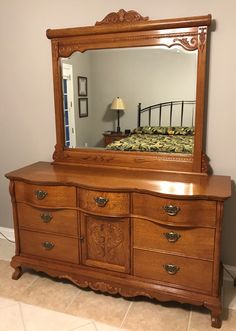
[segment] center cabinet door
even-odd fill
[[[129,218],[116,218],[95,216],[81,213],[81,236],[82,258],[82,264],[89,266],[96,267],[119,272],[129,273],[130,267],[130,251]]]

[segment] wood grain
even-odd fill
[[[160,20],[149,21],[144,19],[140,14],[134,11],[125,12],[123,9],[115,13],[111,13],[107,15],[101,23],[95,26],[59,29],[47,29],[47,37],[51,39],[52,53],[55,108],[56,122],[56,130],[57,142],[55,148],[54,156],[55,163],[62,163],[95,164],[103,166],[118,167],[116,166],[142,169],[157,169],[184,172],[195,172],[199,173],[207,171],[203,148],[205,93],[207,47],[208,26],[211,24],[211,15]],[[175,46],[181,47],[188,51],[197,50],[198,55],[197,70],[196,97],[196,112],[194,146],[194,151],[193,155],[166,153],[130,152],[126,152],[102,150],[95,149],[65,148],[64,143],[64,123],[62,107],[62,89],[61,78],[60,57],[68,57],[76,51],[83,52],[87,50],[133,47],[143,47],[145,46],[165,46],[169,48]]]
[[[58,233],[70,236],[78,237],[77,216],[77,211],[68,209],[64,210],[65,209],[43,209],[33,207],[27,204],[21,203],[17,203],[17,208],[19,220],[19,228],[25,228],[37,231],[44,232]],[[42,215],[49,215],[52,219],[47,222],[43,221]]]

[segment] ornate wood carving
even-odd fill
[[[135,286],[130,283],[126,284],[119,284],[119,286],[111,281],[103,281],[91,278],[89,280],[85,280],[83,275],[82,277],[79,273],[64,272],[54,269],[54,270],[46,266],[44,262],[37,263],[37,265],[31,263],[32,260],[27,259],[29,258],[14,257],[10,264],[15,269],[20,269],[24,266],[35,270],[39,272],[41,271],[46,273],[52,277],[55,277],[61,279],[67,279],[82,288],[90,288],[96,291],[99,291],[103,293],[108,293],[113,295],[118,294],[124,297],[130,297],[143,296],[165,302],[168,301],[173,301],[173,299],[181,303],[192,303],[196,305],[203,305],[210,310],[213,311],[214,318],[216,318],[216,312],[221,308],[220,301],[218,297],[211,297],[207,296],[203,297],[199,294],[189,293],[182,290],[175,290],[175,292],[169,291],[166,287],[166,291],[163,291],[163,287],[159,285],[155,285],[155,289],[151,287],[149,288],[145,288],[140,284],[137,283]],[[178,292],[178,296],[177,297],[176,292]],[[18,275],[21,276],[22,272]],[[191,295],[191,298],[188,296]]]
[[[100,221],[96,222],[91,222],[91,220],[88,224],[88,247],[90,247],[90,252],[92,252],[93,258],[96,259],[105,261],[112,262],[115,254],[117,254],[116,248],[117,248],[122,244],[124,240],[124,236],[123,231],[119,223],[114,224]]]
[[[101,21],[96,22],[95,26],[96,25],[110,24],[125,23],[132,23],[141,21],[145,21],[149,20],[149,17],[145,17],[141,16],[138,12],[133,10],[127,11],[123,10],[125,9],[121,9],[117,12],[112,12],[105,16],[105,18]]]
[[[178,32],[176,33],[172,33],[168,34],[164,33],[159,33],[158,35],[154,33],[147,36],[140,35],[138,34],[130,36],[125,35],[113,37],[108,35],[104,36],[102,42],[107,44],[107,48],[111,44],[119,42],[126,46],[128,43],[132,42],[132,43],[136,42],[138,43],[143,41],[147,41],[151,44],[156,45],[160,45],[165,46],[170,48],[174,45],[180,45],[186,49],[191,51],[197,49],[198,45],[198,34],[194,32],[188,33],[183,32],[183,33]],[[72,42],[68,45],[63,42],[61,42],[58,48],[58,55],[62,57],[66,57],[70,56],[73,52],[78,51],[83,52],[89,49],[91,41],[93,45],[99,45],[102,41],[99,39],[88,37],[84,38],[80,37],[80,42]]]
[[[189,50],[193,50],[197,49],[198,41],[197,37],[194,36],[193,38],[192,36],[190,37],[177,38],[173,39],[173,43],[178,43],[186,49]]]
[[[199,48],[201,52],[202,50],[202,53],[205,47],[206,42],[206,38],[207,28],[205,27],[200,27],[199,30]]]

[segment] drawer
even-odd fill
[[[133,209],[133,214],[141,216],[158,220],[161,222],[172,224],[193,225],[211,226],[214,227],[216,222],[216,201],[198,200],[186,200],[174,199],[162,198],[146,194],[138,193],[132,193]]]
[[[36,208],[30,206],[23,203],[17,203],[18,221],[20,227],[25,227],[33,230],[59,233],[73,236],[78,237],[77,218],[77,210],[48,210]]]
[[[149,251],[134,249],[134,275],[145,278],[168,283],[172,286],[175,285],[179,285],[179,287],[196,290],[207,294],[211,294],[212,288],[212,275],[213,263],[206,261],[177,256]]]
[[[20,230],[20,250],[22,254],[39,256],[39,257],[59,260],[62,261],[74,263],[79,263],[78,240],[74,238],[70,238],[49,234],[38,233],[36,232],[24,230]]]
[[[25,201],[34,204],[44,206],[48,206],[60,208],[61,207],[76,207],[76,188],[67,186],[54,186],[38,185],[26,184],[22,182],[15,182],[15,191],[16,201],[21,202]]]
[[[93,212],[97,214],[106,215],[112,215],[116,216],[125,215],[129,214],[129,193],[124,193],[101,191],[96,191],[83,189],[79,189],[79,206],[83,209],[87,211]]]
[[[155,250],[160,250],[180,253],[187,256],[197,257],[205,259],[213,260],[215,230],[210,228],[185,228],[165,226],[160,225],[150,221],[137,218],[133,220],[134,227],[133,225],[134,233],[133,242],[135,248],[141,248]]]

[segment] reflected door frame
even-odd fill
[[[64,119],[65,141],[65,145],[66,147],[75,148],[76,146],[76,136],[74,108],[74,101],[73,72],[73,68],[71,64],[66,63],[62,63],[62,67],[63,87],[63,98],[64,100],[63,105]]]

